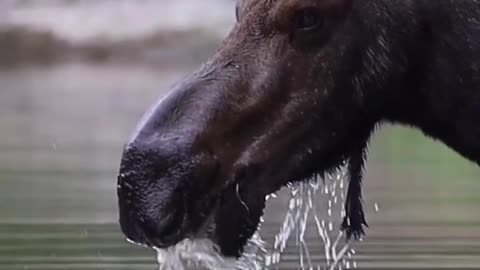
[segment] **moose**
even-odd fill
[[[328,172],[342,164],[347,164],[349,183],[345,207],[346,213],[342,228],[349,239],[362,237],[367,224],[362,207],[362,180],[368,145],[372,132],[383,123],[403,124],[421,130],[425,135],[441,141],[467,159],[480,164],[480,0],[238,0],[236,11],[237,21],[214,55],[200,68],[173,86],[168,95],[156,103],[146,114],[124,149],[118,180],[118,195],[121,230],[131,240],[151,247],[166,248],[188,238],[209,238],[216,244],[223,256],[240,257],[246,243],[256,230],[263,214],[266,196],[291,183],[306,181],[316,175]]]

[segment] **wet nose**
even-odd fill
[[[168,171],[172,166],[158,160],[158,154],[147,153],[145,148],[131,147],[126,149],[123,156],[121,169],[118,179],[118,192],[120,216],[120,223],[122,231],[130,240],[140,244],[159,247],[174,245],[179,239],[184,230],[186,222],[186,213],[184,203],[184,195],[180,187],[181,180],[177,178],[182,174],[171,175]]]
[[[145,216],[139,218],[140,228],[148,240],[157,247],[167,247],[175,244],[180,241],[182,236],[185,232],[187,221],[186,211],[181,202],[181,196],[173,196],[165,207],[157,208],[154,213],[149,213]]]
[[[158,117],[152,117],[152,122],[147,122],[131,142],[127,144],[123,152],[118,181],[118,194],[120,214],[120,221],[124,233],[133,241],[151,246],[164,247],[173,245],[180,241],[195,230],[194,225],[201,222],[194,210],[195,202],[207,194],[212,187],[219,167],[217,160],[209,151],[199,151],[193,149],[193,145],[202,145],[191,138],[192,134],[183,129],[166,128],[161,125],[156,129],[152,127],[158,127]]]
[[[120,222],[121,230],[128,240],[134,243],[151,246],[150,245],[149,241],[143,232],[139,224],[133,221],[133,219],[126,218],[126,216],[124,215],[120,215]]]
[[[137,243],[151,246],[162,247],[166,247],[177,243],[185,232],[187,221],[186,211],[181,201],[181,195],[163,195],[155,201],[143,201],[143,198],[137,198],[141,202],[124,199],[120,194],[120,221],[121,229],[128,239]]]
[[[161,216],[140,218],[131,218],[127,220],[120,221],[122,232],[126,235],[127,239],[136,243],[161,248],[165,248],[175,244],[180,241],[184,226],[185,216],[177,211],[175,211]]]

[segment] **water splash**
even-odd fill
[[[243,256],[238,260],[223,257],[219,253],[218,247],[211,241],[207,239],[199,239],[193,240],[187,239],[173,247],[165,250],[157,249],[158,259],[160,270],[198,270],[202,269],[223,270],[263,270],[265,265],[264,259],[267,254],[265,244],[257,232],[249,241],[245,249]]]
[[[300,269],[314,269],[321,270],[350,269],[356,267],[356,263],[353,259],[354,252],[348,243],[344,241],[344,235],[340,228],[339,221],[343,220],[345,213],[344,204],[346,196],[346,177],[347,173],[345,167],[331,174],[327,174],[324,178],[318,177],[310,182],[306,182],[290,187],[291,196],[287,213],[279,233],[276,235],[272,252],[269,259],[266,260],[270,266],[280,263],[282,256],[286,251],[289,244],[293,244],[297,248],[299,255],[299,263]],[[320,254],[313,254],[308,243],[317,245],[323,242],[323,262],[313,262],[312,255],[318,256]],[[305,237],[308,231],[310,231],[308,239]]]
[[[261,226],[246,246],[243,256],[238,260],[229,259],[219,255],[219,248],[209,240],[205,239],[192,240],[188,239],[166,250],[157,250],[160,270],[178,270],[201,269],[224,270],[262,270],[277,269],[287,251],[291,254],[292,248],[298,252],[298,269],[305,270],[339,270],[356,268],[357,263],[354,259],[355,252],[345,240],[344,234],[340,229],[340,223],[345,215],[344,203],[346,198],[346,169],[340,169],[334,173],[295,185],[290,186],[290,197],[285,217],[279,232],[274,238],[273,248],[267,249],[267,244],[260,238]],[[323,245],[322,254],[318,254],[318,248],[312,249],[310,245],[318,246],[319,244]],[[276,195],[269,195],[266,200],[276,198]]]

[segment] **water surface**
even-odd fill
[[[128,244],[120,233],[117,223],[116,192],[116,174],[122,147],[142,114],[153,101],[165,94],[169,86],[187,70],[167,70],[145,65],[91,65],[73,63],[43,67],[26,67],[0,70],[0,269],[156,269],[154,252]],[[355,245],[355,260],[359,269],[480,269],[480,189],[479,170],[440,144],[427,140],[421,134],[404,129],[386,128],[373,139],[365,191],[365,205],[370,223],[367,240]],[[288,195],[272,200],[262,235],[271,242],[284,217]],[[298,269],[297,248],[292,242],[278,269]],[[315,261],[323,261],[322,244],[308,240]]]

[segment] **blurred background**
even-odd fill
[[[167,91],[169,86],[200,65],[216,48],[234,22],[234,0],[0,0],[0,269],[156,269],[155,255],[152,251],[127,244],[117,225],[116,175],[123,145],[146,109]],[[441,144],[431,141],[418,132],[405,128],[385,126],[372,140],[365,192],[365,204],[370,225],[366,240],[356,244],[355,260],[359,269],[416,269],[423,268],[480,269],[480,170]],[[282,205],[286,200],[281,197],[269,207],[266,225],[272,231],[281,225],[274,216],[282,216],[285,210]],[[296,269],[294,251],[289,261],[279,265],[279,269]]]

